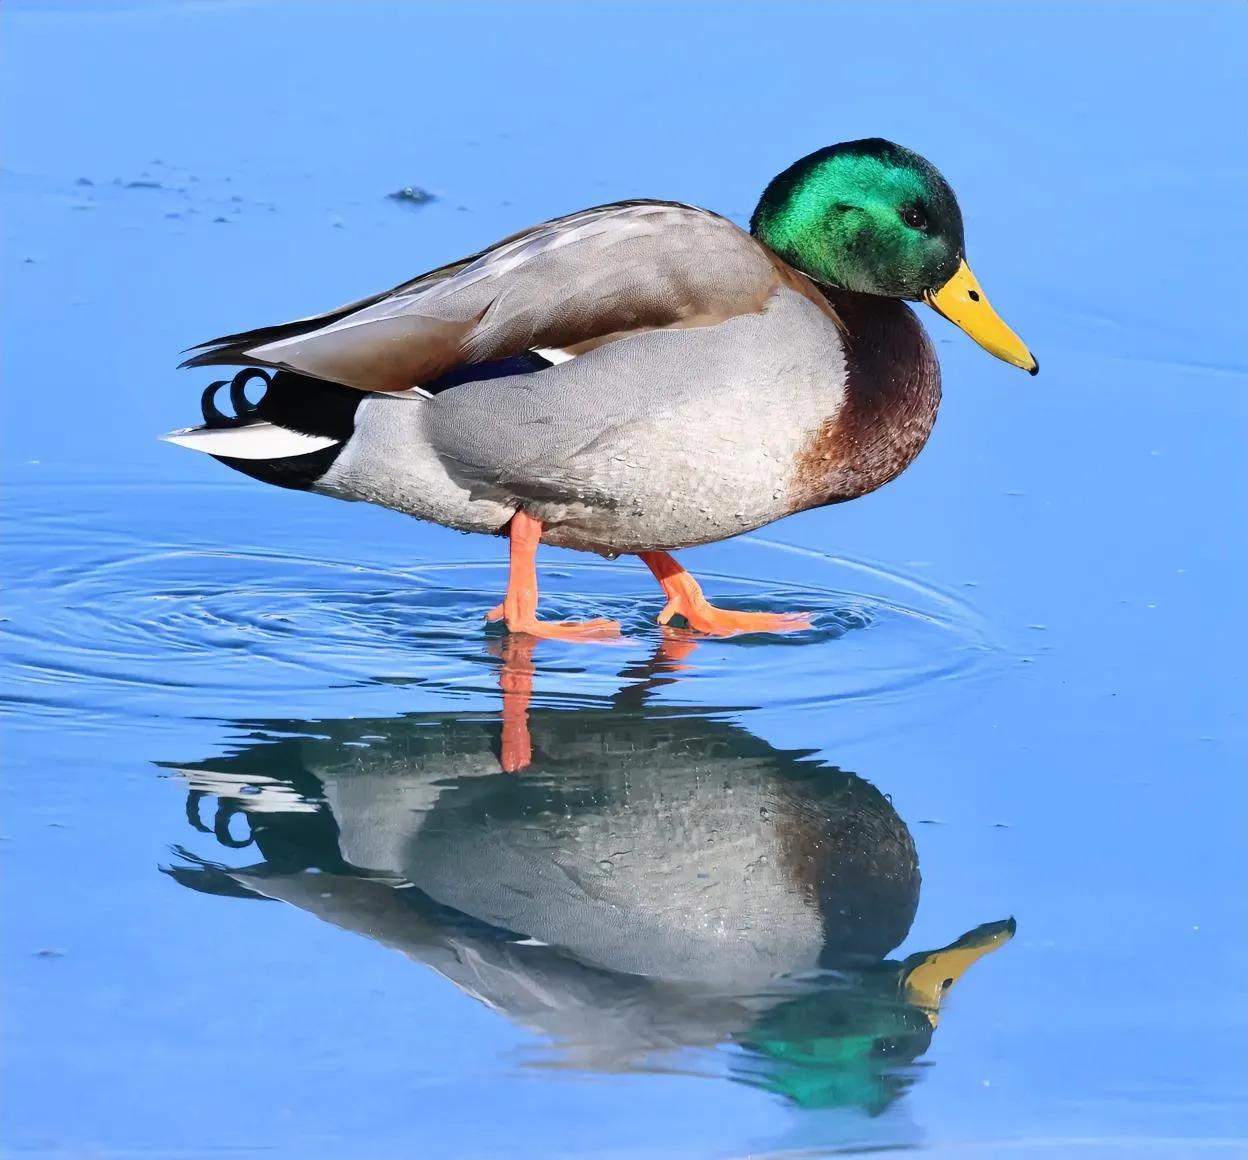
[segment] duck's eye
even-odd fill
[[[909,226],[915,229],[924,230],[928,227],[928,218],[920,208],[913,206],[902,208],[901,213],[903,221]]]

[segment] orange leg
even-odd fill
[[[811,615],[807,613],[738,612],[716,608],[707,601],[697,581],[668,553],[659,551],[638,554],[655,576],[667,597],[667,603],[657,619],[659,624],[665,625],[676,615],[682,615],[692,630],[710,635],[725,636],[756,632],[787,632],[810,627]]]
[[[509,631],[544,638],[590,640],[619,635],[619,623],[605,618],[581,622],[544,622],[536,619],[538,593],[536,564],[536,554],[543,528],[542,522],[522,511],[517,511],[509,524],[510,550],[510,570],[507,590],[504,601],[485,615],[488,621],[504,620]]]

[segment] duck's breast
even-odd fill
[[[910,307],[898,300],[829,290],[824,292],[844,325],[845,399],[840,411],[823,423],[799,454],[791,494],[794,510],[850,500],[876,489],[898,476],[922,450],[933,428],[941,396],[939,364],[925,331]]]

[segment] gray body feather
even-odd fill
[[[520,505],[547,524],[544,542],[608,554],[676,548],[723,539],[789,515],[795,461],[823,424],[836,416],[844,397],[844,361],[835,330],[810,300],[782,288],[759,314],[740,315],[712,327],[641,332],[534,374],[467,384],[433,396],[373,397],[359,411],[356,433],[318,488],[344,498],[363,499],[465,531],[498,531]]]

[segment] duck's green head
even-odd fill
[[[919,155],[886,140],[875,138],[835,145],[808,155],[774,178],[765,191],[751,220],[751,232],[782,258],[820,283],[853,292],[912,300],[924,300],[996,356],[1035,375],[1039,366],[1023,343],[992,309],[966,262],[962,215],[952,189],[935,167]]]

